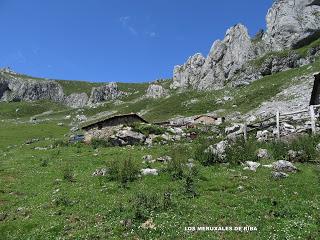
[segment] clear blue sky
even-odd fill
[[[240,22],[248,26],[251,36],[261,28],[265,28],[265,15],[274,0],[231,0],[225,1],[203,0],[27,0],[0,0],[0,21],[1,27],[0,66],[11,66],[15,71],[31,75],[59,79],[102,81],[139,82],[155,80],[159,78],[171,78],[174,65],[182,64],[191,55],[197,52],[207,54],[214,40],[223,38],[226,29]]]

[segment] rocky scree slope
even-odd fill
[[[306,55],[300,55],[295,52],[289,52],[284,56],[274,54],[268,58],[263,59],[262,64],[258,65],[252,64],[262,56],[278,51],[291,50],[307,45],[320,37],[320,4],[314,0],[276,0],[269,10],[266,18],[267,26],[266,32],[255,38],[251,39],[245,26],[241,24],[236,25],[227,31],[224,39],[215,41],[207,57],[205,57],[198,53],[188,59],[186,63],[180,66],[174,68],[172,89],[183,89],[190,88],[198,90],[209,90],[222,88],[229,83],[236,85],[243,84],[247,84],[264,76],[291,68],[302,66],[311,63],[320,52],[320,47],[315,48]]]

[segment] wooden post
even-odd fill
[[[280,113],[278,110],[276,113],[276,118],[277,132],[277,138],[280,139]]]
[[[243,130],[244,140],[246,143],[248,139],[247,132],[247,123],[245,122],[243,126]]]
[[[316,122],[315,115],[314,106],[312,105],[310,106],[310,110],[311,122],[312,134],[316,134]]]

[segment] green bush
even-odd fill
[[[185,178],[184,187],[185,195],[186,193],[187,197],[193,198],[197,196],[198,195],[196,189],[195,180],[193,175],[192,174],[188,174]]]
[[[130,126],[132,127],[134,131],[139,132],[147,136],[148,135],[152,134],[159,135],[164,134],[166,132],[165,128],[164,128],[160,126],[148,124],[137,124],[137,123]]]
[[[71,182],[75,182],[75,178],[73,170],[69,168],[66,168],[63,172],[63,176],[64,180]]]
[[[270,152],[273,159],[276,160],[286,159],[288,151],[290,150],[289,147],[289,146],[286,142],[280,141],[273,141],[269,143],[268,143],[267,147]]]
[[[53,148],[61,147],[65,147],[69,146],[69,142],[68,141],[59,139],[60,140],[55,140],[53,143]]]
[[[154,210],[160,209],[161,204],[159,195],[150,193],[141,192],[136,194],[135,193],[133,200],[132,199],[133,205],[134,217],[135,219],[144,221],[150,217],[151,212],[156,211]]]
[[[302,136],[295,139],[290,143],[290,149],[294,150],[295,151],[301,151],[302,155],[302,156],[299,157],[302,158],[298,161],[302,162],[306,162],[310,161],[317,160],[317,159],[319,155],[318,151],[316,149],[317,144],[319,144],[320,142],[320,135],[310,136],[306,135],[308,136]]]
[[[131,157],[128,158],[128,159],[109,162],[108,166],[109,173],[107,177],[112,181],[116,181],[120,182],[122,187],[127,187],[128,182],[132,182],[137,179],[140,172],[140,170],[138,166],[134,163]]]
[[[218,155],[213,153],[210,151],[205,151],[208,149],[209,145],[205,144],[206,145],[200,145],[200,146],[196,148],[194,156],[194,158],[204,166],[211,166],[218,163],[222,163],[224,161]]]
[[[136,193],[134,195],[130,201],[131,203],[131,208],[133,211],[133,218],[140,221],[144,221],[151,217],[152,213],[157,212],[165,211],[172,208],[174,206],[173,201],[173,195],[171,191],[169,190],[164,191],[166,192],[160,193],[146,192],[144,191]]]
[[[110,147],[113,145],[107,140],[103,139],[99,139],[95,138],[96,139],[92,139],[91,144],[94,149],[96,149],[100,147],[104,148],[106,147]]]
[[[41,161],[40,166],[43,167],[47,167],[49,163],[49,159],[48,158],[45,158],[41,159]]]
[[[258,143],[254,140],[250,140],[246,142],[242,139],[237,139],[233,144],[229,145],[226,150],[226,156],[225,161],[231,164],[240,164],[246,161],[257,161],[257,159],[256,152],[258,147]]]

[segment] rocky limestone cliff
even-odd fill
[[[289,48],[297,48],[305,45],[320,37],[320,6],[319,1],[315,0],[277,0],[269,10],[266,18],[267,26],[267,31],[263,38],[269,50],[277,51]]]
[[[220,40],[215,41],[206,59],[199,53],[190,58],[185,65],[174,67],[174,72],[172,88],[186,88],[191,87],[200,90],[215,89],[222,88],[227,80],[236,74],[243,64],[254,57],[253,45],[250,39],[247,28],[241,24],[239,24],[227,30],[224,40],[220,41]]]
[[[65,97],[64,99],[64,103],[68,106],[74,108],[82,108],[86,106],[88,102],[89,98],[87,94],[85,93],[73,93],[70,95]]]
[[[110,83],[99,87],[93,88],[90,97],[90,99],[86,93],[73,93],[67,96],[64,93],[62,86],[57,81],[49,80],[35,79],[26,77],[7,69],[0,69],[0,101],[12,102],[13,101],[25,101],[48,100],[61,103],[73,108],[82,108],[82,107],[95,105],[107,100],[114,100],[126,94],[120,91],[119,91],[116,83]]]
[[[155,99],[164,97],[168,95],[168,91],[165,89],[160,85],[155,84],[151,84],[148,88],[146,92],[145,98],[146,97],[147,98],[151,98]]]
[[[91,95],[89,99],[88,103],[92,105],[92,104],[96,104],[101,102],[109,100],[113,100],[125,95],[125,93],[118,90],[118,87],[116,83],[112,82],[112,83],[107,84],[100,87],[94,87],[91,92]]]
[[[278,57],[270,58],[257,68],[248,63],[264,55],[268,52],[300,47],[309,43],[320,37],[320,5],[318,0],[276,0],[268,12],[266,19],[267,23],[267,30],[265,34],[261,33],[259,39],[251,39],[245,26],[239,24],[231,28],[227,31],[224,39],[215,41],[206,59],[199,53],[189,58],[187,62],[183,65],[175,67],[173,73],[173,81],[171,88],[175,89],[178,88],[183,89],[190,88],[198,90],[207,90],[223,88],[228,83],[233,84],[248,83],[258,79],[266,75],[307,64],[313,61],[313,56],[317,56],[319,49],[315,49],[313,53],[309,53],[305,59],[292,54],[283,58]]]
[[[21,79],[17,77],[5,77],[2,75],[0,75],[0,101],[23,101],[46,100],[50,100],[58,102],[63,101],[64,97],[63,89],[57,82],[53,81],[46,81],[27,79]]]

